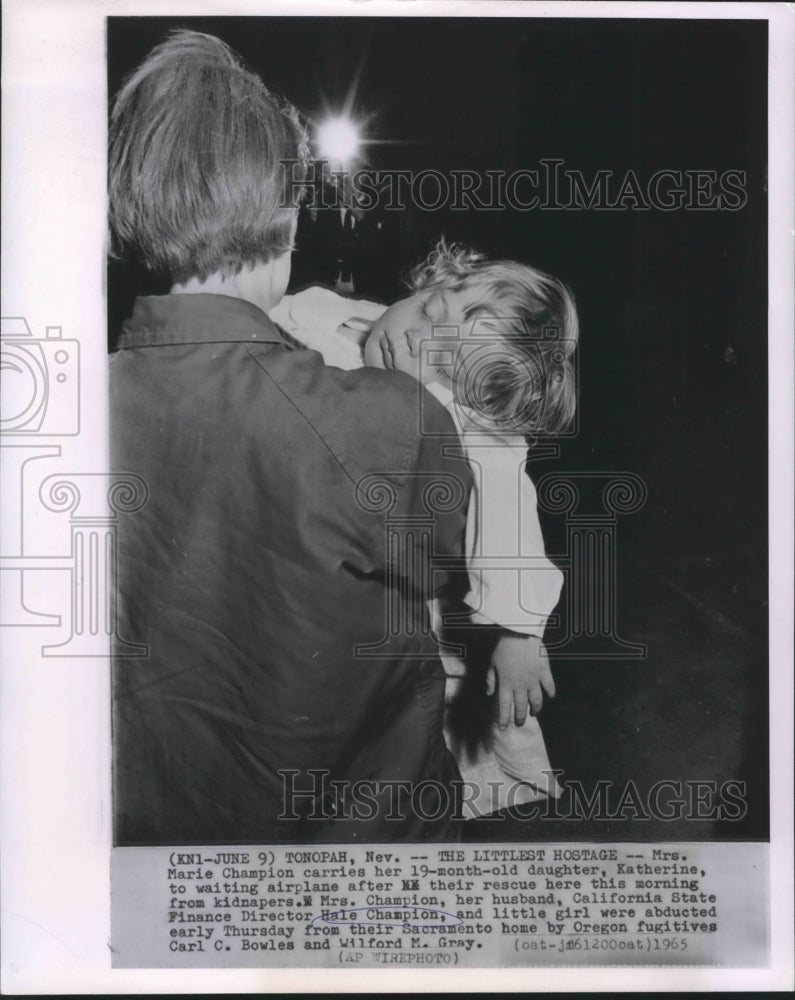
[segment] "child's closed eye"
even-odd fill
[[[427,321],[432,324],[443,323],[446,317],[446,309],[441,295],[438,292],[433,294],[423,303],[422,314]]]

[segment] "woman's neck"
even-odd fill
[[[237,298],[241,297],[234,278],[226,278],[219,274],[213,274],[204,280],[194,277],[189,279],[185,282],[174,284],[170,290],[171,294],[213,294],[224,295]]]
[[[284,259],[280,257],[244,268],[237,274],[230,276],[217,272],[204,279],[193,277],[184,282],[175,283],[170,290],[172,294],[216,294],[241,299],[250,302],[266,313],[270,311],[282,298],[289,278],[289,255],[285,255],[287,259],[286,275]]]

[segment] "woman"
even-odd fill
[[[423,500],[433,482],[458,484],[461,505],[432,513],[436,553],[448,558],[461,552],[469,471],[465,463],[442,455],[444,439],[456,433],[444,408],[434,406],[422,437],[417,428],[415,383],[399,372],[331,370],[315,352],[294,349],[266,315],[286,289],[297,210],[290,197],[306,163],[304,135],[294,112],[275,99],[221,41],[181,30],[155,49],[121,88],[111,118],[110,188],[111,221],[117,245],[139,255],[148,267],[171,274],[171,294],[138,298],[110,364],[112,465],[143,477],[150,491],[147,507],[119,525],[119,634],[150,649],[146,659],[113,662],[116,839],[119,844],[193,844],[365,839],[447,839],[453,836],[451,786],[459,774],[442,738],[444,677],[427,621],[428,579],[443,585],[444,573],[431,574],[425,538],[408,531],[388,557],[386,516],[429,519]],[[419,786],[436,788],[436,805],[413,794]],[[365,418],[378,411],[377,428]]]

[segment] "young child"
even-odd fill
[[[318,287],[287,297],[269,315],[295,339],[321,352],[327,364],[348,369],[365,365],[402,371],[420,380],[451,412],[475,479],[467,517],[466,551],[470,590],[464,599],[472,623],[497,626],[485,693],[497,695],[490,726],[474,741],[456,726],[455,701],[466,697],[464,662],[441,649],[448,681],[447,740],[466,782],[464,814],[476,816],[559,792],[536,716],[546,696],[556,692],[542,640],[544,629],[561,593],[562,573],[546,558],[533,485],[525,471],[528,436],[551,436],[569,427],[576,405],[572,357],[578,338],[578,319],[571,294],[559,280],[514,261],[490,261],[472,251],[442,242],[412,274],[410,295],[390,307],[343,298]],[[433,611],[434,631],[445,642],[444,624],[462,617],[437,604]],[[457,642],[466,629],[450,639]]]

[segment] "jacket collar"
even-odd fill
[[[250,302],[228,296],[198,293],[140,297],[136,299],[132,315],[123,325],[118,344],[119,349],[155,346],[251,341],[271,343],[284,343],[278,328],[264,312]]]

